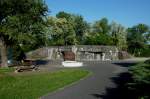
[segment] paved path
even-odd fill
[[[119,93],[115,90],[117,89],[117,85],[115,81],[113,80],[119,76],[119,74],[127,72],[127,67],[133,63],[131,61],[130,63],[125,61],[123,62],[120,61],[119,63],[112,63],[90,62],[86,62],[85,66],[81,68],[91,71],[93,74],[89,77],[85,78],[85,79],[80,81],[77,83],[63,89],[47,95],[42,97],[42,99],[119,99]],[[122,97],[121,99],[123,99]]]

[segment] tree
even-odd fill
[[[83,44],[83,41],[85,37],[86,33],[88,33],[90,28],[89,24],[87,23],[81,15],[72,14],[61,11],[62,12],[60,12],[57,14],[56,15],[57,18],[65,18],[72,26],[75,32],[76,38],[78,44]]]
[[[81,15],[73,15],[74,17],[73,16],[74,20],[74,23],[73,21],[74,25],[74,29],[76,34],[76,37],[78,42],[76,43],[80,44],[84,44],[83,43],[85,39],[85,37],[90,30],[90,26],[89,25],[84,19]]]
[[[87,45],[112,45],[112,38],[109,36],[105,34],[91,33],[89,33],[86,37],[85,41],[84,39],[84,44]]]
[[[109,26],[107,18],[103,18],[100,20],[95,22],[93,26],[93,32],[96,33],[108,34],[109,32],[110,27]]]
[[[6,0],[1,0],[0,3],[0,8],[1,6],[0,13],[0,38],[1,54],[2,66],[7,66],[7,47],[12,44],[11,41],[15,41],[16,44],[21,44],[25,42],[27,42],[31,45],[34,41],[36,33],[39,33],[41,31],[41,27],[44,23],[43,16],[45,16],[45,12],[47,11],[47,7],[43,1],[43,0]],[[8,42],[10,43],[7,43]]]
[[[73,27],[70,22],[69,22],[64,18],[57,18],[49,17],[48,20],[49,28],[48,32],[49,30],[48,36],[49,34],[49,38],[50,40],[52,45],[72,45],[76,44],[75,32],[73,28]]]
[[[113,45],[115,45],[121,50],[126,50],[127,48],[127,32],[125,28],[121,25],[114,22],[112,22],[110,26],[110,33],[113,41]]]
[[[93,25],[90,33],[87,34],[89,35],[87,35],[85,40],[84,43],[90,45],[88,44],[101,45],[112,45],[112,40],[110,34],[109,36],[110,27],[108,23],[108,20],[106,18],[102,18],[101,20],[95,22]]]
[[[71,21],[72,17],[71,19],[72,15],[71,14],[63,11],[60,11],[60,12],[56,14],[56,18],[65,18],[67,21]]]
[[[147,32],[149,31],[149,27],[145,24],[139,24],[137,25],[136,25],[130,28],[128,28],[128,33],[127,38],[128,44],[129,50],[128,48],[129,52],[130,52],[134,54],[134,55],[138,53],[139,55],[141,52],[141,50],[145,48],[147,41],[148,40],[144,38],[146,38],[145,35],[150,33]]]

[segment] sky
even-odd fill
[[[58,12],[63,11],[74,14],[78,14],[83,16],[84,17],[86,21],[91,23],[101,19],[101,18],[105,17],[109,20],[110,24],[113,20],[114,21],[121,24],[126,27],[130,27],[139,23],[143,23],[149,25],[150,25],[150,0],[45,0],[50,12],[49,15],[51,16],[55,16]]]

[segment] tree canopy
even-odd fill
[[[8,51],[4,51],[8,45],[9,46],[8,44],[12,45],[11,41],[15,41],[15,44],[22,44],[25,42],[29,44],[33,44],[35,42],[37,35],[43,35],[41,29],[42,31],[42,27],[44,24],[43,16],[45,16],[48,9],[46,5],[43,0],[5,0],[1,0],[0,3],[0,8],[1,6],[0,13],[0,34],[1,52],[2,64],[3,66],[7,66],[7,61],[6,52]],[[42,36],[37,36],[40,37]],[[7,43],[8,42],[10,43]]]
[[[111,24],[107,18],[103,18],[99,20],[98,20],[91,24],[87,23],[81,15],[78,15],[69,13],[62,11],[57,14],[56,13],[56,18],[53,17],[54,20],[55,18],[55,22],[54,23],[63,19],[64,20],[68,23],[70,24],[65,27],[65,28],[71,30],[70,32],[62,31],[63,27],[64,28],[65,24],[63,23],[61,27],[57,25],[51,24],[52,25],[49,24],[50,29],[48,31],[50,30],[51,32],[50,34],[56,34],[52,36],[52,35],[51,36],[51,42],[49,45],[65,45],[63,36],[65,33],[66,37],[70,35],[72,43],[65,44],[68,45],[75,45],[77,44],[82,45],[80,44],[89,45],[106,45],[117,46],[119,50],[128,51],[133,54],[138,52],[141,51],[146,48],[147,50],[149,47],[150,37],[150,33],[149,26],[144,24],[138,24],[132,27],[126,28],[120,24],[115,22],[111,22]],[[57,42],[57,39],[60,43],[61,41],[61,44]],[[53,28],[55,27],[56,29]]]
[[[149,27],[145,24],[139,24],[137,25],[136,25],[130,28],[128,28],[128,33],[127,38],[129,50],[130,52],[135,54],[138,53],[140,54],[140,51],[145,48],[148,41],[148,38],[147,38],[149,34]]]

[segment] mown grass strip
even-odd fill
[[[88,75],[89,73],[88,71],[77,69],[65,69],[67,70],[56,71],[58,72],[46,73],[40,73],[28,75],[9,75],[5,74],[4,76],[0,76],[0,98],[3,99],[35,99],[48,93],[56,90],[70,84],[79,80]]]

